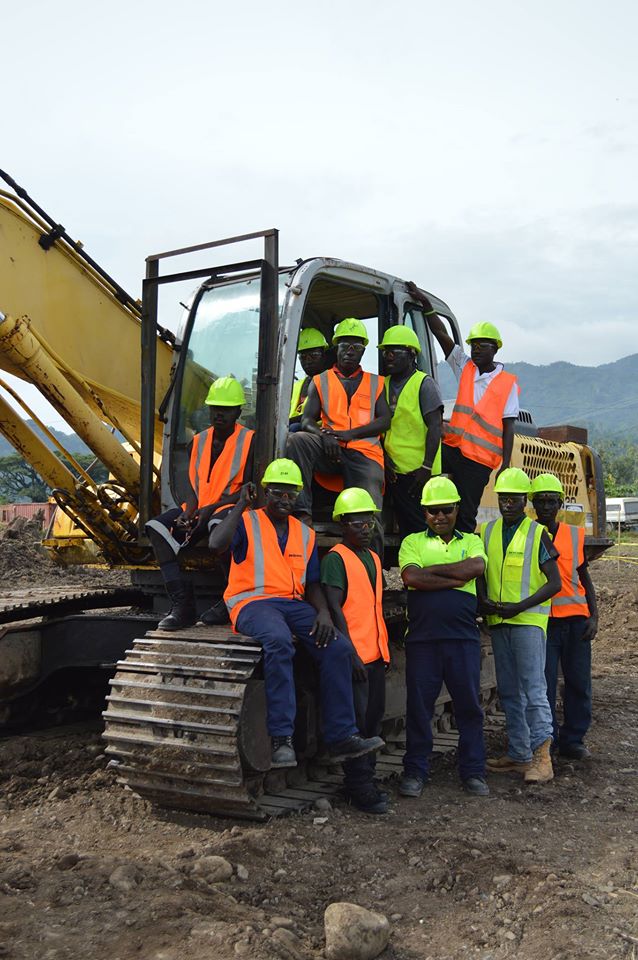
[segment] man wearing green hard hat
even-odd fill
[[[596,594],[588,569],[584,551],[585,530],[583,526],[573,526],[557,520],[558,512],[562,509],[565,496],[561,480],[551,472],[538,475],[532,482],[530,495],[537,519],[547,530],[559,555],[557,560],[561,581],[561,590],[552,597],[547,630],[547,645],[545,671],[549,703],[552,711],[554,746],[562,757],[574,760],[588,760],[591,754],[583,742],[592,720],[591,643],[597,632],[598,620]],[[559,726],[556,707],[556,698],[559,663],[564,677],[563,722]]]
[[[444,682],[451,696],[459,735],[458,763],[463,787],[468,794],[479,797],[490,795],[485,779],[485,751],[483,737],[483,713],[480,701],[480,637],[476,621],[477,609],[476,581],[485,572],[485,556],[480,537],[457,529],[460,495],[452,480],[442,476],[432,478],[424,486],[421,498],[428,530],[409,535],[401,544],[399,557],[402,579],[408,590],[408,626],[405,637],[407,705],[406,710],[406,751],[403,762],[404,772],[398,791],[404,797],[419,798],[427,781],[433,744],[431,723],[436,702]]]
[[[250,483],[242,487],[238,503],[212,532],[209,541],[210,549],[219,556],[230,550],[230,572],[224,597],[235,632],[248,636],[262,645],[267,708],[267,723],[272,742],[271,764],[275,768],[296,767],[296,756],[293,741],[295,727],[296,701],[293,667],[296,640],[314,660],[319,671],[323,739],[334,762],[341,762],[363,756],[384,746],[380,736],[362,737],[357,730],[353,699],[351,642],[335,628],[320,584],[320,568],[314,531],[291,515],[303,487],[301,472],[293,461],[281,457],[268,465],[262,479],[266,506],[256,509],[256,488]]]
[[[224,376],[213,382],[204,401],[209,410],[210,427],[194,436],[190,448],[188,482],[185,501],[181,507],[172,508],[149,521],[146,529],[163,577],[166,590],[172,605],[170,611],[158,624],[158,629],[172,631],[194,624],[198,620],[192,584],[183,576],[179,562],[183,551],[206,537],[210,528],[219,522],[231,505],[237,502],[242,485],[252,472],[253,444],[254,431],[237,423],[246,397],[242,386],[234,377]],[[200,620],[209,625],[229,622],[224,603],[218,603],[201,615]]]
[[[427,530],[420,500],[423,486],[431,477],[441,473],[441,456],[440,447],[443,405],[439,389],[435,380],[416,367],[421,348],[416,332],[405,325],[394,325],[387,329],[378,348],[381,352],[385,377],[385,393],[392,416],[391,424],[383,439],[385,456],[386,490],[391,500],[398,522],[401,540],[411,533]]]
[[[546,633],[551,599],[561,588],[561,579],[556,561],[557,552],[545,527],[528,517],[525,512],[531,485],[528,475],[521,469],[514,467],[501,472],[495,484],[501,518],[481,525],[481,536],[487,557],[486,586],[479,585],[479,604],[490,628],[499,696],[506,718],[508,747],[506,755],[487,760],[488,769],[494,772],[516,772],[522,775],[526,783],[542,783],[553,779],[551,754],[553,727],[545,677]]]
[[[307,327],[300,331],[297,349],[299,362],[305,374],[304,378],[294,381],[289,418],[291,429],[295,430],[300,429],[300,421],[312,378],[325,370],[327,365],[326,359],[328,355],[328,344],[323,334],[317,328]]]
[[[489,322],[479,322],[472,327],[466,339],[470,347],[469,356],[455,343],[427,295],[412,283],[407,283],[408,293],[423,309],[428,326],[438,342],[459,384],[456,400],[449,424],[445,425],[442,450],[442,472],[452,477],[462,495],[458,528],[472,533],[476,528],[476,517],[483,492],[494,469],[499,473],[510,466],[515,423],[519,413],[519,389],[516,377],[505,371],[502,364],[494,360],[495,354],[502,346],[501,336],[497,328]]]

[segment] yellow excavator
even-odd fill
[[[421,345],[419,367],[437,379],[437,350],[421,308],[411,300],[404,280],[370,268],[327,257],[300,260],[290,267],[278,264],[278,232],[273,229],[148,256],[141,303],[130,296],[10,176],[0,171],[10,190],[0,190],[0,368],[37,388],[108,470],[109,482],[97,484],[4,380],[0,382],[0,431],[48,484],[59,508],[44,545],[58,563],[100,565],[130,570],[132,587],[72,594],[0,612],[0,725],[20,724],[28,716],[45,681],[61,672],[101,669],[111,677],[105,717],[107,750],[120,781],[151,801],[168,806],[258,819],[301,807],[335,788],[335,777],[320,761],[314,676],[310,665],[297,657],[298,717],[294,745],[306,764],[295,772],[270,772],[260,648],[248,638],[233,635],[229,628],[197,626],[167,636],[155,629],[165,599],[144,528],[147,519],[183,501],[189,441],[207,425],[205,399],[211,381],[231,373],[243,384],[247,399],[240,422],[257,430],[253,479],[258,480],[268,462],[284,452],[300,330],[309,326],[321,329],[329,343],[335,324],[347,316],[361,317],[369,331],[370,345],[362,362],[365,369],[378,371],[377,344],[388,326],[403,322],[416,332]],[[587,444],[540,437],[529,413],[520,413],[512,461],[533,476],[548,469],[560,476],[566,492],[565,520],[585,526],[590,558],[604,550],[605,506],[600,460]],[[403,592],[388,590],[383,604],[394,645],[383,734],[390,747],[379,767],[389,773],[399,764],[405,702],[401,643],[405,608]],[[221,573],[204,548],[189,563],[201,610],[222,593]],[[158,324],[159,295],[187,281],[196,286],[175,335]],[[225,259],[227,248],[250,241],[264,248],[258,258],[184,269],[194,255]],[[322,548],[335,542],[328,504],[318,498],[314,520]],[[455,742],[446,692],[439,700],[436,722],[440,744]],[[486,707],[493,703],[495,686],[491,652],[485,646],[481,687]],[[386,565],[396,564],[398,537],[393,516],[385,510]],[[427,294],[457,343],[461,342],[457,320],[443,300]],[[479,520],[493,516],[498,505],[491,484],[483,498]],[[58,448],[58,456],[24,420],[25,413]]]

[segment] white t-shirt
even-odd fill
[[[503,364],[496,362],[494,370],[481,374],[476,368],[474,383],[474,401],[475,407],[483,396],[489,384],[494,377],[503,370]],[[465,364],[471,359],[463,350],[460,345],[456,344],[446,359],[452,370],[458,382]],[[519,413],[518,385],[514,384],[504,408],[502,418],[517,418]]]

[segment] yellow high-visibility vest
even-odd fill
[[[488,599],[498,602],[516,603],[532,595],[548,581],[538,564],[539,550],[543,527],[526,516],[520,523],[504,556],[502,533],[503,523],[502,518],[482,524],[480,532],[487,556],[487,591]],[[503,624],[540,626],[546,632],[551,603],[548,599],[542,604],[531,608],[509,619],[491,615],[487,617],[488,624],[493,626]]]
[[[303,377],[302,379],[294,381],[291,399],[291,403],[289,417],[291,419],[301,416],[307,397],[307,396],[302,400],[300,400],[302,389],[304,385],[309,378]]]
[[[421,467],[424,461],[427,431],[421,412],[419,400],[420,387],[427,374],[421,371],[415,371],[403,387],[399,395],[390,426],[384,437],[384,448],[396,466],[399,474],[411,473]],[[438,475],[441,471],[441,449],[440,444],[432,466],[431,476]],[[390,378],[385,379],[386,400],[390,401],[389,384]]]

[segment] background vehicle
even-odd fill
[[[121,780],[151,800],[168,805],[255,817],[299,806],[330,787],[325,772],[300,771],[294,784],[270,773],[259,649],[246,638],[233,636],[227,628],[194,627],[168,637],[153,630],[164,602],[164,592],[143,531],[146,519],[182,501],[189,439],[204,426],[205,398],[211,380],[231,373],[243,383],[247,397],[241,422],[256,429],[255,480],[285,445],[299,331],[304,326],[319,327],[330,342],[333,327],[347,315],[364,319],[371,338],[362,366],[375,371],[380,360],[376,346],[387,327],[399,321],[414,328],[422,347],[418,365],[436,377],[438,355],[421,309],[411,302],[403,280],[370,268],[323,257],[280,268],[276,229],[149,256],[141,305],[132,299],[23,191],[4,174],[14,193],[0,192],[0,367],[35,385],[105,465],[113,480],[97,485],[70,456],[62,464],[5,400],[0,400],[0,430],[47,481],[62,512],[45,544],[61,563],[101,563],[130,569],[133,590],[116,592],[108,602],[146,604],[147,612],[115,617],[107,612],[57,617],[55,605],[47,607],[48,620],[6,630],[0,641],[0,704],[5,722],[17,721],[26,712],[41,681],[62,668],[118,664],[108,700],[106,738]],[[513,462],[533,475],[549,469],[561,476],[569,501],[568,518],[586,526],[590,551],[603,550],[604,498],[599,460],[587,445],[548,441],[535,436],[528,416],[516,438]],[[387,591],[386,612],[394,649],[384,734],[390,744],[401,740],[404,710],[402,654],[399,642],[404,629],[402,591]],[[312,669],[299,657],[297,753],[313,761],[319,750]],[[160,272],[177,259],[245,241],[260,241],[264,251],[259,258],[187,270]],[[175,336],[158,324],[159,296],[169,285],[201,280]],[[224,586],[210,554],[202,549],[192,562],[192,576],[202,610]],[[335,541],[327,502],[317,504],[316,526],[324,549]],[[492,654],[485,648],[482,681],[486,705],[494,698]],[[392,515],[385,514],[387,565],[392,565],[399,547]],[[460,344],[457,321],[444,301],[428,295]],[[443,694],[437,723],[443,735],[452,725]],[[486,517],[496,508],[491,486],[482,504]],[[90,608],[96,599],[87,595],[76,606]]]
[[[611,533],[619,528],[622,530],[630,529],[638,527],[638,497],[606,498],[606,520],[608,528]]]

